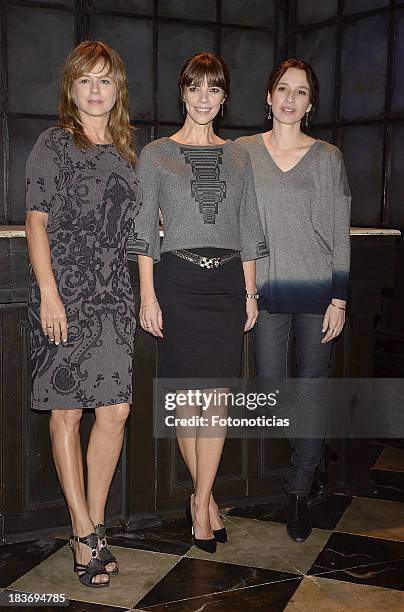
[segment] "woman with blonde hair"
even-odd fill
[[[132,363],[135,322],[134,304],[127,263],[126,248],[138,207],[136,202],[137,184],[134,172],[135,155],[128,110],[128,90],[124,64],[116,52],[100,41],[82,42],[69,56],[63,70],[58,124],[40,135],[28,158],[26,172],[26,229],[30,258],[29,318],[32,362],[32,409],[51,410],[50,431],[54,461],[72,521],[71,546],[74,558],[74,569],[81,583],[90,587],[103,587],[109,585],[109,576],[118,573],[118,562],[107,547],[104,523],[104,513],[107,496],[122,447],[125,424],[132,399]],[[83,409],[95,409],[95,419],[87,450],[87,492],[84,487],[80,427]]]

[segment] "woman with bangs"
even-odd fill
[[[136,223],[141,294],[140,322],[143,328],[158,338],[161,374],[162,379],[201,379],[234,379],[240,375],[243,334],[254,326],[258,315],[255,273],[255,260],[269,254],[259,217],[248,153],[239,144],[221,139],[214,131],[214,120],[223,110],[229,94],[229,75],[225,63],[213,54],[201,52],[185,61],[178,80],[179,93],[184,119],[182,128],[171,136],[158,139],[143,148],[137,167],[137,174],[142,195],[142,208]],[[191,522],[195,546],[214,554],[217,542],[226,542],[227,537],[212,490],[223,449],[226,429],[201,427],[186,426],[176,430],[179,447],[192,479],[194,490],[187,505],[187,514]],[[208,416],[208,412],[190,404],[180,410],[177,405],[177,416]],[[160,246],[159,231],[159,208],[164,222],[164,237]],[[214,406],[220,415],[226,414],[226,406]],[[190,383],[192,389],[199,383]]]
[[[104,521],[106,499],[121,451],[125,424],[132,400],[132,363],[135,323],[134,301],[127,264],[126,247],[137,211],[137,183],[134,171],[135,154],[128,110],[128,90],[124,64],[116,52],[103,42],[82,42],[68,57],[63,70],[58,125],[48,129],[40,135],[29,156],[26,169],[26,229],[30,258],[29,318],[32,361],[32,409],[51,410],[50,431],[54,461],[72,521],[71,545],[75,569],[81,583],[90,587],[108,587],[109,576],[118,573],[118,561],[107,548]],[[80,421],[84,409],[95,409],[95,418],[87,450],[87,490],[85,492],[80,437]]]

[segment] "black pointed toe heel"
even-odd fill
[[[221,528],[216,530],[212,529],[215,538],[218,543],[220,543],[224,544],[228,542],[228,540],[226,528]],[[219,512],[219,517],[223,518],[220,514]]]
[[[118,563],[116,558],[107,547],[106,529],[104,524],[99,524],[94,526],[94,530],[97,535],[99,542],[99,557],[102,563],[106,566],[112,563],[115,563],[115,569],[111,571],[106,570],[109,576],[113,576],[118,574],[119,570]]]
[[[194,534],[193,537],[193,542],[196,547],[204,551],[205,552],[212,554],[216,554],[216,540],[215,538],[209,539],[201,539],[195,538]]]
[[[205,552],[213,554],[216,553],[216,538],[206,539],[200,539],[195,537],[192,517],[191,506],[191,496],[186,505],[185,509],[185,513],[191,526],[191,532],[193,539],[193,544],[198,548]]]
[[[220,543],[227,543],[228,540],[227,535],[226,528],[220,528],[222,529],[214,530],[213,529],[213,533],[215,537],[215,540]]]
[[[105,582],[93,582],[94,578],[99,575],[109,575],[102,562],[97,557],[97,553],[98,537],[96,533],[92,533],[83,537],[71,535],[69,544],[73,554],[74,564],[74,572],[78,574],[79,580],[83,585],[94,588],[109,587],[109,580]],[[76,561],[76,552],[73,545],[74,541],[84,544],[91,548],[91,558],[88,564],[81,564]]]

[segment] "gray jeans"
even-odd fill
[[[326,379],[328,376],[332,342],[321,344],[323,315],[317,314],[305,314],[271,313],[265,310],[260,310],[258,321],[254,329],[254,336],[257,376],[269,379],[286,379],[290,374],[290,363],[292,338],[295,338],[297,369],[297,377],[302,378]],[[316,468],[325,469],[323,461],[324,438],[289,438],[292,448],[291,465],[287,475],[286,492],[304,495],[309,493]],[[321,408],[320,392],[317,397],[313,398],[314,403],[319,403]]]

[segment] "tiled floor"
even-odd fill
[[[325,612],[387,610],[404,610],[404,450],[380,446],[371,474],[370,486],[362,490],[330,496],[328,500],[311,507],[313,533],[306,542],[297,545],[288,538],[285,529],[285,512],[281,505],[271,504],[227,510],[225,522],[229,538],[228,545],[219,545],[217,554],[212,556],[193,547],[186,520],[170,521],[152,528],[127,533],[114,530],[109,539],[112,551],[119,557],[121,569],[108,588],[91,590],[81,585],[72,570],[72,557],[66,541],[60,538],[43,539],[0,547],[0,604],[12,593],[64,593],[70,603],[67,609],[76,612],[131,610],[186,612],[276,612],[285,610],[289,612]],[[53,611],[59,608],[48,606],[40,609]],[[35,610],[39,608],[25,606],[24,610]]]

